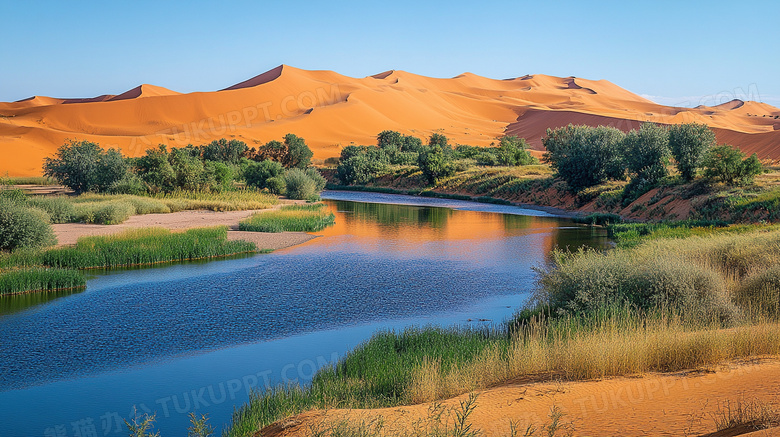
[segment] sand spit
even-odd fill
[[[112,235],[132,228],[161,227],[173,230],[184,230],[188,229],[223,225],[228,226],[228,239],[250,241],[256,243],[259,249],[271,249],[276,250],[304,243],[316,237],[315,235],[299,232],[266,233],[238,231],[238,225],[240,221],[258,212],[270,211],[278,207],[262,210],[218,212],[201,210],[180,211],[172,213],[137,215],[131,217],[123,223],[116,225],[103,225],[78,223],[52,224],[54,231],[60,245],[73,245],[81,236]]]

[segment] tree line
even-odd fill
[[[299,199],[315,198],[325,185],[325,180],[317,170],[310,166],[313,154],[304,139],[293,134],[286,134],[282,141],[273,140],[257,148],[249,148],[243,141],[221,139],[199,146],[189,145],[179,148],[162,145],[146,150],[143,156],[132,158],[123,156],[119,149],[104,149],[95,142],[70,140],[61,146],[54,157],[46,158],[43,167],[45,175],[72,189],[78,194],[86,192],[141,195],[173,192],[178,190],[218,192],[237,188],[235,182],[245,182],[246,186],[261,189],[267,189],[273,193]]]
[[[513,166],[535,164],[539,161],[530,154],[526,141],[515,136],[505,136],[489,147],[479,147],[464,145],[451,146],[447,137],[439,133],[432,134],[425,145],[420,138],[385,129],[377,135],[377,144],[369,146],[348,145],[342,149],[335,175],[343,185],[360,185],[368,182],[385,171],[391,165],[404,165],[417,166],[431,185],[439,180],[452,175],[461,167],[457,161],[471,161],[477,165],[496,166]]]
[[[669,175],[669,166],[672,160],[683,181],[692,181],[700,171],[703,175],[729,184],[750,183],[755,176],[763,172],[763,167],[755,153],[748,158],[738,149],[729,145],[717,145],[714,132],[706,125],[694,123],[673,125],[667,127],[645,122],[639,129],[625,133],[618,129],[604,126],[593,127],[580,125],[570,125],[555,129],[548,129],[542,142],[546,149],[543,160],[551,165],[558,177],[564,180],[572,190],[577,191],[611,180],[631,179],[625,190],[625,196],[636,198]]]

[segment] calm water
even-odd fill
[[[0,298],[0,436],[88,436],[127,435],[120,422],[133,411],[157,413],[157,429],[168,437],[186,434],[188,412],[207,413],[218,428],[227,423],[234,408],[246,402],[250,391],[290,381],[308,382],[315,371],[382,329],[402,329],[407,326],[498,323],[510,317],[526,298],[535,278],[531,267],[544,263],[552,247],[605,246],[604,234],[540,211],[456,201],[364,193],[328,192],[323,196],[338,220],[336,225],[317,234],[321,237],[291,249],[243,258],[100,274],[90,279],[85,292]]]

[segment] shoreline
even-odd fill
[[[148,214],[131,216],[128,220],[120,224],[110,225],[75,223],[53,224],[53,229],[58,241],[57,247],[61,247],[75,244],[80,237],[113,235],[131,229],[154,227],[163,228],[173,231],[180,231],[196,228],[216,226],[228,226],[228,241],[242,240],[253,242],[258,246],[258,250],[277,250],[292,247],[310,241],[318,236],[301,232],[266,233],[239,231],[239,222],[254,214],[275,210],[286,203],[281,203],[269,209],[219,212],[204,210],[190,210],[167,213]]]
[[[367,186],[352,186],[330,185],[322,192],[363,192],[421,198],[441,199],[456,200],[481,204],[488,204],[512,206],[530,210],[543,212],[559,218],[570,218],[581,217],[585,215],[582,211],[573,211],[551,206],[514,202],[504,199],[485,196],[475,196],[444,193],[432,190],[420,192],[419,190],[402,190],[390,188]],[[421,193],[431,193],[433,194],[427,195]]]

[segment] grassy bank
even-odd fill
[[[168,213],[186,210],[230,211],[260,209],[266,209],[278,203],[278,197],[253,190],[243,190],[227,191],[218,193],[181,191],[150,196],[93,194],[89,193],[74,197],[70,196],[28,196],[18,190],[5,190],[0,193],[1,197],[23,206],[35,208],[44,211],[52,223],[73,223],[120,224],[133,215],[157,213]]]
[[[223,436],[246,436],[279,420],[313,409],[344,408],[378,408],[419,403],[443,399],[513,380],[587,379],[655,372],[668,372],[713,365],[723,361],[759,355],[780,355],[780,344],[775,340],[780,333],[780,324],[769,322],[742,325],[726,329],[713,325],[692,326],[681,319],[659,313],[648,317],[619,311],[590,317],[569,317],[552,320],[536,320],[512,335],[500,332],[488,333],[454,329],[447,330],[429,329],[379,334],[350,353],[335,366],[320,371],[309,387],[283,387],[261,394],[254,394],[247,405],[236,411],[229,429]]]
[[[253,396],[249,403],[235,413],[231,427],[224,436],[243,436],[283,418],[312,409],[389,407],[437,400],[515,380],[563,379],[578,380],[706,367],[726,361],[755,356],[780,355],[780,324],[778,320],[780,299],[780,229],[774,226],[697,226],[657,226],[645,231],[639,240],[607,252],[583,251],[571,254],[557,253],[549,267],[540,271],[539,288],[528,308],[506,327],[483,331],[432,328],[380,333],[345,356],[337,365],[319,371],[310,386],[281,388]]]
[[[335,218],[334,214],[326,211],[325,204],[321,203],[312,204],[290,205],[281,207],[279,210],[255,214],[239,223],[239,230],[243,231],[266,232],[282,232],[286,231],[301,232],[314,232],[319,231],[335,223]]]
[[[219,227],[193,229],[183,232],[173,232],[160,228],[150,228],[134,229],[110,236],[82,237],[74,247],[42,249],[22,249],[9,253],[0,254],[0,294],[11,294],[38,291],[49,291],[83,287],[86,281],[79,270],[98,268],[113,268],[223,257],[258,251],[255,244],[243,241],[227,241],[227,227]]]
[[[84,287],[86,283],[84,276],[77,271],[69,269],[52,268],[42,267],[34,267],[30,268],[20,268],[4,271],[0,270],[0,295],[8,295],[31,292],[52,291],[75,289]]]
[[[74,269],[111,268],[193,260],[228,256],[257,251],[255,244],[243,241],[227,241],[227,227],[220,227],[191,229],[184,232],[174,232],[160,228],[152,228],[132,229],[116,235],[80,238],[75,246],[47,250],[43,255],[42,259],[45,266]]]

